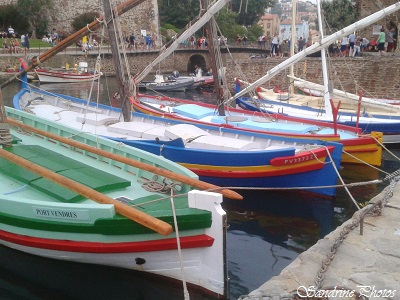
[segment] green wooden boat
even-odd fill
[[[71,128],[7,107],[6,112],[11,128],[3,128],[0,132],[0,141],[2,145],[0,152],[0,244],[32,254],[55,259],[133,269],[184,282],[202,289],[208,293],[222,297],[227,296],[227,280],[225,239],[226,215],[221,206],[223,196],[219,193],[196,190],[188,183],[197,182],[197,175],[186,169],[164,158],[118,143],[89,134],[84,134]],[[150,172],[154,169],[157,174],[174,174],[188,180],[187,184]],[[12,147],[5,146],[8,129],[12,138]],[[99,203],[95,196],[100,196],[100,201],[111,199],[109,203]],[[98,151],[108,152],[110,157],[100,156]],[[78,142],[86,145],[82,149],[73,143]],[[144,168],[135,167],[139,163],[149,167]],[[41,129],[49,136],[39,135]],[[31,126],[26,129],[20,122]],[[85,148],[93,146],[94,152]],[[130,210],[134,212],[132,218]]]

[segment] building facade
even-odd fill
[[[280,27],[280,23],[279,16],[276,14],[264,14],[258,23],[263,29],[263,34],[267,37],[273,37],[275,33],[276,34],[279,34]]]

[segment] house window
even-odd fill
[[[271,24],[269,22],[267,25],[267,28],[270,28],[271,26]]]

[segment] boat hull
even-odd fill
[[[136,148],[144,150],[154,154],[160,153],[163,157],[178,163],[192,171],[198,175],[200,179],[214,184],[233,188],[250,187],[255,187],[275,190],[290,189],[298,189],[303,191],[326,196],[331,197],[336,194],[337,175],[331,162],[331,157],[336,163],[340,164],[342,148],[335,143],[331,144],[336,146],[330,148],[331,153],[325,152],[311,152],[304,155],[295,155],[294,153],[283,158],[275,155],[270,158],[266,157],[266,153],[260,153],[259,158],[255,158],[254,154],[250,160],[247,154],[238,152],[229,154],[225,153],[197,151],[181,151],[181,149],[166,146],[164,145],[160,151],[160,144],[141,142],[130,140],[126,140],[112,139],[116,141],[125,143]],[[330,164],[329,171],[323,162]],[[282,163],[273,163],[282,158]],[[318,188],[321,186],[329,186],[329,188]],[[313,159],[318,156],[319,162]],[[260,164],[260,162],[265,162],[265,164]]]
[[[43,138],[39,133],[31,135],[12,128],[13,147],[8,147],[7,151],[49,170],[91,188],[105,196],[144,212],[169,224],[179,231],[179,240],[183,256],[178,255],[178,243],[176,231],[166,237],[119,214],[114,204],[100,204],[78,193],[82,188],[71,191],[49,180],[39,173],[26,170],[0,156],[0,244],[35,255],[56,259],[84,263],[105,265],[137,270],[178,281],[182,279],[180,264],[182,258],[183,273],[187,282],[213,295],[225,296],[228,292],[225,249],[226,215],[221,206],[223,195],[194,190],[188,185],[179,182],[180,193],[189,195],[175,198],[175,214],[172,210],[170,200],[165,199],[165,194],[146,190],[146,183],[154,179],[151,172],[85,151],[76,146],[72,147],[53,138]],[[130,147],[123,146],[108,139],[80,132],[69,127],[14,109],[5,108],[8,117],[49,133],[80,142],[124,157],[193,178],[198,177],[188,170],[161,157]],[[172,180],[158,176],[160,183],[179,183]],[[178,227],[174,225],[174,215],[176,216]]]
[[[43,83],[74,83],[91,81],[98,80],[102,74],[98,73],[93,74],[89,73],[84,73],[62,72],[50,71],[46,70],[40,69],[39,70],[35,70],[40,82]]]
[[[227,117],[216,117],[215,107],[209,104],[180,99],[165,97],[157,97],[139,94],[136,99],[132,101],[133,108],[138,112],[170,119],[179,120],[196,124],[204,124],[237,129],[252,132],[267,133],[271,135],[283,136],[288,138],[317,139],[325,141],[336,141],[344,145],[343,152],[342,163],[353,163],[362,164],[367,163],[376,166],[381,166],[382,156],[382,148],[383,134],[380,132],[372,132],[369,134],[363,134],[353,126],[337,125],[337,135],[335,133],[333,124],[325,122],[300,119],[280,114],[270,114],[266,116],[265,114],[251,112],[243,109],[226,108]],[[229,118],[237,119],[229,122]],[[213,117],[206,117],[210,113]],[[262,121],[252,121],[257,119]]]
[[[220,182],[227,186],[245,187],[254,186],[267,188],[298,187],[303,187],[311,192],[331,197],[335,195],[338,175],[334,167],[339,167],[341,160],[342,144],[334,142],[325,142],[317,140],[288,139],[281,137],[269,136],[264,133],[250,133],[233,129],[196,124],[196,128],[190,124],[175,120],[168,120],[138,113],[132,113],[132,122],[121,122],[95,129],[92,125],[110,120],[115,120],[112,115],[119,116],[121,110],[104,105],[91,103],[89,108],[94,112],[85,116],[85,125],[78,121],[84,111],[86,101],[63,95],[64,99],[70,100],[67,111],[64,107],[54,106],[46,106],[47,101],[59,101],[52,95],[46,99],[47,95],[43,96],[45,107],[41,111],[39,102],[34,103],[30,101],[31,97],[36,98],[37,92],[30,90],[29,94],[23,91],[14,98],[14,106],[18,107],[23,102],[33,104],[32,108],[35,114],[41,114],[45,117],[60,121],[59,116],[55,111],[62,109],[62,121],[71,126],[75,125],[81,130],[90,132],[94,130],[105,137],[146,151],[161,156],[178,163],[194,172],[211,183]],[[195,138],[182,139],[178,138],[166,139],[165,131],[176,130],[182,130]],[[99,116],[108,110],[106,120]],[[310,145],[310,149],[306,147],[296,145]],[[330,187],[320,189],[320,185]],[[302,178],[300,182],[293,180]],[[61,106],[66,104],[59,102]],[[251,184],[253,178],[255,184]],[[49,110],[55,109],[54,113]]]
[[[337,124],[351,127],[360,128],[363,134],[370,134],[374,132],[380,132],[383,134],[382,141],[385,144],[396,143],[400,143],[400,116],[395,116],[389,117],[381,115],[374,115],[372,120],[366,115],[360,116],[358,123],[356,114],[348,113],[339,113]],[[278,103],[283,106],[279,113],[281,113],[287,116],[298,117],[302,117],[303,119],[316,120],[324,122],[334,123],[319,116],[324,112],[308,107],[300,108],[304,111],[302,115],[294,114],[290,113],[290,108],[299,108],[294,105]],[[266,106],[262,110],[255,105],[247,101],[248,98],[240,97],[236,99],[237,105],[241,108],[247,110],[257,112],[263,111],[265,113],[277,113],[271,109],[268,109],[268,106],[278,106],[274,101],[264,100],[266,99],[259,100]],[[307,116],[310,114],[315,114],[315,117]]]
[[[187,90],[187,89],[191,89],[195,83],[195,82],[192,77],[187,79],[176,80],[172,80],[161,82],[149,82],[143,81],[139,84],[139,88],[142,89],[157,91],[162,92],[174,91],[177,92],[183,92]]]

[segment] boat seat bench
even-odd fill
[[[14,154],[32,162],[93,189],[99,192],[107,192],[112,190],[125,188],[131,185],[130,181],[124,179],[109,173],[100,171],[90,166],[40,146],[22,145],[16,145],[6,149]],[[25,183],[63,202],[69,202],[73,203],[81,201],[84,197],[76,193],[34,173],[12,162],[0,157],[0,172]]]

